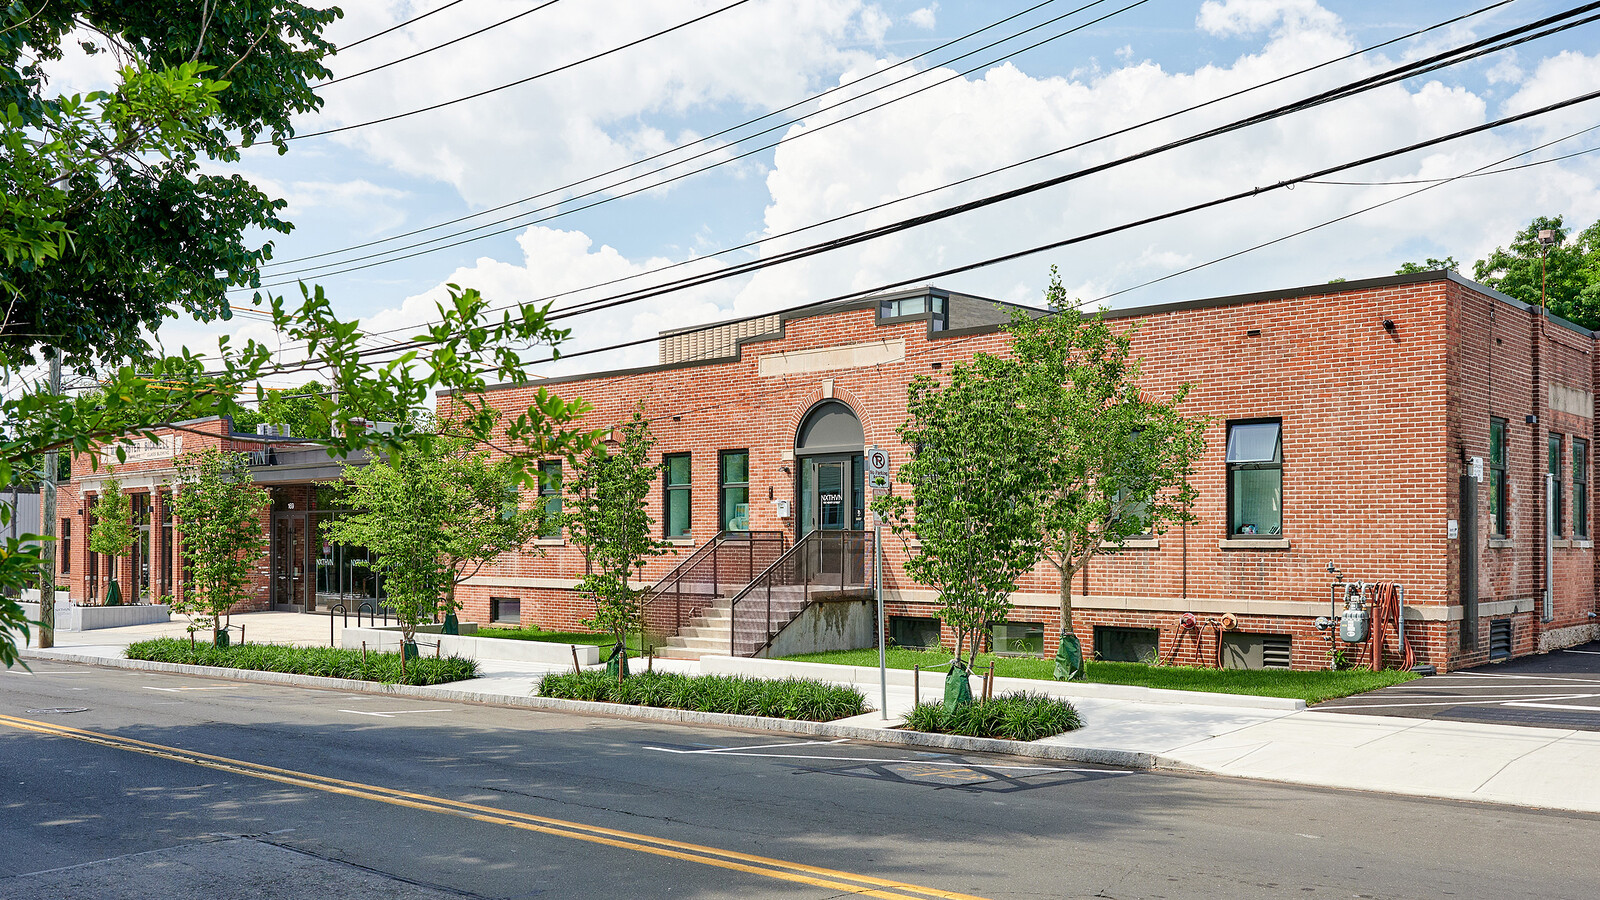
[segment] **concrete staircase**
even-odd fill
[[[731,597],[718,597],[684,628],[656,648],[655,655],[664,658],[687,659],[698,659],[703,655],[728,655],[730,650],[731,618]]]
[[[804,585],[786,585],[772,588],[771,623],[767,622],[768,610],[766,595],[748,598],[740,604],[739,625],[737,640],[733,640],[732,596],[718,597],[675,636],[669,638],[655,650],[657,656],[666,658],[697,659],[704,655],[753,656],[766,644],[769,626],[773,634],[779,632],[799,615],[807,604],[807,593]]]

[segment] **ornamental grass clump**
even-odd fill
[[[854,687],[831,685],[812,680],[793,678],[774,680],[719,675],[695,676],[673,673],[638,673],[620,681],[601,671],[546,675],[539,687],[539,695],[547,697],[682,709],[697,711],[825,722],[862,714],[866,711],[864,695]]]
[[[1021,741],[1032,741],[1077,729],[1082,723],[1074,707],[1069,702],[1037,694],[1019,692],[959,706],[948,711],[942,703],[918,703],[908,715],[904,726],[909,730]]]
[[[131,644],[126,651],[127,658],[170,663],[262,671],[268,671],[358,680],[417,685],[445,684],[475,677],[477,665],[474,660],[460,657],[414,659],[408,662],[403,682],[399,654],[320,647],[297,647],[248,643],[226,647],[171,638],[163,638]]]

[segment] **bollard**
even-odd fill
[[[920,703],[920,664],[914,664],[914,687],[913,708]]]
[[[581,673],[581,667],[578,658],[575,645],[568,645],[572,655],[574,666],[574,674]]]
[[[989,667],[988,675],[985,682],[984,693],[984,700],[993,700],[993,684],[994,678],[995,662],[992,661]]]

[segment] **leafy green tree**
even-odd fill
[[[1051,313],[1037,318],[1018,313],[1011,324],[1011,358],[986,362],[997,377],[1013,377],[1021,384],[1017,408],[1031,428],[1022,439],[1029,509],[1037,516],[1033,528],[1046,560],[1058,574],[1061,639],[1054,674],[1060,680],[1082,678],[1081,647],[1073,626],[1072,579],[1095,555],[1121,547],[1132,536],[1163,533],[1171,524],[1193,521],[1191,506],[1196,493],[1186,479],[1194,461],[1203,451],[1207,418],[1186,417],[1178,411],[1190,387],[1184,384],[1168,399],[1148,395],[1139,385],[1140,361],[1131,354],[1131,329],[1117,332],[1102,317],[1084,318],[1068,300],[1053,267],[1047,298]]]
[[[430,442],[417,442],[408,448],[389,451],[386,460],[344,468],[343,498],[353,512],[329,522],[325,534],[332,541],[365,547],[373,556],[364,564],[382,576],[387,606],[394,610],[408,652],[414,643],[417,627],[441,616],[441,600],[453,576],[447,557],[452,509],[444,469]]]
[[[577,586],[580,594],[594,601],[594,614],[583,625],[612,635],[616,639],[615,664],[626,670],[626,634],[642,626],[640,601],[644,591],[634,587],[630,579],[640,574],[648,558],[666,552],[667,543],[654,537],[654,521],[646,511],[646,502],[661,466],[648,460],[654,442],[643,414],[636,409],[630,421],[618,427],[621,439],[612,446],[598,442],[574,461],[574,475],[569,485],[571,499],[563,519],[573,542],[582,547],[589,567]]]
[[[956,661],[947,680],[946,698],[971,697],[963,688],[987,626],[1006,619],[1017,579],[1034,565],[1040,553],[1033,499],[1030,437],[1034,431],[1023,405],[1022,383],[995,358],[980,353],[970,364],[956,363],[945,386],[925,375],[913,379],[909,385],[907,419],[899,428],[900,437],[915,450],[897,473],[897,481],[910,489],[910,498],[893,494],[875,501],[874,507],[908,546],[907,575],[939,590],[942,622],[956,632]]]
[[[116,576],[118,559],[129,551],[133,540],[130,498],[122,492],[120,482],[113,478],[105,482],[92,510],[95,520],[89,536],[89,550],[110,556],[109,581],[102,598],[106,605],[120,605],[121,595]]]
[[[270,244],[252,245],[246,235],[287,231],[278,213],[283,207],[240,176],[207,175],[205,161],[229,163],[241,148],[265,138],[284,151],[293,114],[314,110],[320,103],[309,83],[328,74],[319,61],[332,49],[320,31],[340,13],[285,0],[123,2],[119,0],[57,0],[0,9],[0,249],[0,368],[13,377],[37,357],[63,358],[69,369],[91,369],[102,389],[86,394],[58,393],[37,385],[0,399],[0,484],[17,471],[36,470],[51,449],[97,462],[90,449],[156,436],[157,429],[212,415],[247,416],[245,385],[256,384],[254,401],[266,397],[258,379],[306,367],[276,362],[275,345],[222,343],[215,355],[158,350],[145,339],[164,319],[186,313],[204,321],[229,316],[228,287],[259,284],[258,266],[270,257]],[[585,407],[538,390],[525,410],[502,421],[483,397],[489,383],[528,380],[530,349],[556,346],[566,333],[547,324],[547,308],[525,304],[494,319],[479,292],[451,285],[437,322],[417,334],[410,351],[376,363],[359,346],[360,324],[337,317],[321,287],[303,288],[296,302],[255,295],[284,344],[303,346],[328,381],[328,443],[333,453],[401,448],[418,429],[406,418],[394,433],[370,434],[356,424],[376,410],[417,410],[443,390],[453,397],[449,430],[473,441],[536,449],[534,459],[583,449],[588,436],[569,428]],[[124,64],[113,90],[74,97],[49,94],[45,73],[65,42],[89,32]],[[38,544],[25,534],[0,550],[0,587],[17,588],[39,564]],[[24,625],[20,605],[0,603],[0,661],[10,662]]]
[[[241,432],[253,432],[259,424],[289,425],[292,436],[316,440],[325,440],[334,437],[334,423],[342,408],[350,415],[364,418],[370,421],[397,422],[414,419],[417,413],[401,408],[385,407],[360,398],[339,398],[336,391],[320,381],[310,381],[297,387],[267,389],[255,409],[242,411],[233,418],[234,427]]]
[[[1424,263],[1405,262],[1397,269],[1395,274],[1410,274],[1442,270],[1459,271],[1460,265],[1452,256],[1448,256],[1443,259],[1428,257]]]
[[[1531,305],[1539,306],[1542,294],[1549,312],[1588,328],[1600,328],[1600,221],[1592,225],[1573,238],[1561,216],[1547,217],[1540,216],[1516,234],[1508,248],[1497,248],[1488,258],[1475,262],[1473,269],[1475,280]],[[1546,249],[1538,240],[1540,230],[1553,231],[1554,243]]]
[[[255,233],[285,233],[291,226],[278,217],[285,201],[271,198],[240,175],[215,175],[216,164],[237,162],[240,149],[265,138],[284,152],[292,115],[316,110],[322,103],[310,84],[329,75],[321,60],[334,49],[320,34],[341,12],[287,0],[230,0],[226,3],[173,0],[54,0],[11,4],[0,15],[0,184],[7,201],[0,209],[0,281],[8,307],[0,338],[0,352],[14,362],[29,362],[38,347],[76,362],[118,362],[147,353],[142,332],[183,311],[203,321],[230,317],[227,288],[259,284],[259,266],[270,258],[270,246],[246,240]],[[48,91],[48,71],[67,41],[116,58],[120,68],[111,89],[69,97]]]
[[[267,491],[254,484],[246,454],[210,448],[183,454],[176,462],[177,484],[172,500],[182,554],[190,573],[175,609],[191,618],[191,630],[210,626],[217,643],[222,619],[232,607],[248,599],[249,576],[266,544],[261,518],[269,503]]]
[[[547,514],[543,503],[522,506],[520,490],[530,475],[516,460],[504,456],[493,460],[487,451],[474,451],[466,441],[458,438],[440,438],[413,452],[407,464],[435,470],[429,481],[444,493],[442,503],[447,512],[443,544],[445,568],[450,574],[441,603],[442,614],[452,614],[461,608],[456,599],[456,588],[481,570],[485,564],[508,552],[524,548],[546,526]]]

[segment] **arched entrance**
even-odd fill
[[[853,410],[844,403],[829,400],[818,404],[803,419],[796,438],[795,455],[799,476],[797,484],[798,530],[801,537],[815,530],[860,530],[865,528],[863,461],[864,438],[862,426]]]

